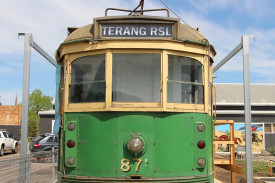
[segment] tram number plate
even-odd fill
[[[123,172],[127,172],[130,171],[131,168],[129,159],[124,158],[124,159],[121,160],[121,169]],[[135,171],[138,172],[139,170],[139,168],[141,164],[143,161],[142,159],[138,159],[137,158],[133,159],[134,162],[138,162],[137,163],[135,167]],[[145,161],[146,165],[145,166],[147,165],[147,161],[149,160],[145,159]]]

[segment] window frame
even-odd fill
[[[159,52],[160,56],[160,95],[160,101],[158,102],[113,102],[111,97],[111,106],[109,107],[118,108],[139,108],[143,107],[147,108],[157,108],[161,106],[162,106],[162,93],[161,89],[162,85],[162,76],[161,78],[163,67],[162,65],[163,55],[161,50],[143,50],[125,49],[120,49],[118,50],[114,50],[113,49],[112,54],[124,54],[122,53],[129,54],[151,54],[149,53],[158,54]],[[111,93],[112,91],[112,81],[111,84]],[[112,70],[109,71],[112,73]],[[112,63],[113,65],[113,60]],[[112,66],[111,68],[112,69]]]
[[[76,102],[72,101],[73,97],[70,92],[71,92],[71,88],[70,87],[73,87],[74,85],[81,84],[90,84],[90,85],[98,83],[104,83],[104,85],[106,88],[106,74],[104,73],[105,74],[103,79],[98,81],[97,80],[89,83],[90,82],[76,82],[72,83],[72,76],[76,77],[76,75],[74,74],[72,74],[72,66],[76,61],[77,63],[75,64],[78,64],[85,61],[85,62],[89,61],[87,62],[91,63],[90,61],[91,57],[93,56],[103,56],[104,60],[103,59],[104,65],[104,72],[106,69],[105,70],[106,66],[105,67],[106,60],[106,55],[104,54],[95,54],[95,55],[91,55],[80,57],[71,62],[70,67],[71,70],[70,75],[69,91],[69,102],[70,104],[77,103],[96,103],[105,102],[106,96],[105,98],[106,93],[106,89],[105,87],[104,90],[104,101],[100,101],[86,102],[88,101],[78,102],[80,101]],[[82,91],[81,94],[83,94],[83,89],[80,91]],[[91,64],[93,68],[95,66]],[[80,60],[78,59],[83,59],[85,60]],[[89,57],[90,57],[90,58],[86,58]],[[81,100],[80,98],[79,100]],[[71,99],[71,103],[70,101]],[[103,97],[102,98],[103,100]]]
[[[84,111],[92,111],[96,110],[100,111],[104,110],[105,105],[107,97],[107,92],[105,95],[105,102],[99,102],[79,103],[70,103],[69,100],[69,86],[71,83],[71,68],[72,70],[71,64],[78,58],[88,56],[96,55],[105,54],[105,82],[107,82],[106,71],[108,70],[106,70],[108,55],[108,51],[104,50],[100,50],[100,51],[87,52],[81,53],[70,54],[67,59],[69,60],[66,63],[65,61],[64,70],[65,74],[64,75],[66,81],[65,90],[65,103],[64,110],[68,112],[73,111],[77,112]]]
[[[169,109],[182,110],[192,111],[194,110],[204,112],[207,107],[204,106],[208,106],[207,100],[205,99],[208,99],[208,91],[207,93],[206,88],[208,89],[206,80],[207,76],[206,74],[205,68],[208,68],[205,65],[205,57],[202,55],[200,55],[192,53],[175,51],[167,51],[166,55],[164,56],[166,57],[165,62],[167,72],[164,77],[165,79],[165,87],[162,89],[165,91],[164,96],[165,94],[166,107],[169,111]],[[203,104],[196,104],[190,103],[192,104],[182,103],[168,103],[167,101],[167,97],[168,91],[167,93],[168,75],[168,55],[172,55],[186,57],[192,58],[196,60],[202,64],[202,82],[204,94],[203,99]]]
[[[203,72],[203,68],[204,70],[203,64],[196,59],[195,59],[191,57],[183,56],[168,54],[168,71],[167,88],[167,103],[172,103],[189,104],[204,104],[204,93]],[[198,63],[201,68],[200,76],[202,76],[198,79],[202,80],[200,82],[186,81],[182,80],[182,77],[180,80],[175,78],[171,80],[170,78],[169,80],[169,63],[170,65],[169,58],[170,56],[174,56],[178,58],[180,57],[185,59],[185,58],[192,62],[193,60],[196,64]],[[188,84],[192,86],[201,86],[203,87],[202,90],[203,91],[202,96],[203,97],[201,101],[203,102],[201,103],[192,103],[192,101],[190,102],[169,102],[168,99],[169,98],[168,95],[169,94],[168,89],[169,82],[171,84],[179,84],[181,88],[183,84],[184,85]],[[181,72],[177,74],[184,74],[181,69]],[[192,93],[190,96],[190,97],[194,97]],[[182,67],[184,67],[181,64],[179,65]],[[186,66],[190,66],[192,65],[188,65]],[[173,62],[172,60],[171,64]],[[182,89],[181,92],[183,92]]]
[[[96,50],[78,53],[72,53],[67,56],[64,61],[64,81],[65,85],[64,104],[64,111],[67,112],[109,111],[156,111],[179,112],[197,112],[206,113],[208,108],[208,84],[206,80],[208,76],[208,72],[204,69],[208,67],[207,62],[209,56],[200,54],[180,51],[165,50],[157,49],[106,49],[102,50]],[[153,102],[146,103],[140,102],[112,102],[112,66],[113,62],[112,55],[118,53],[126,53],[130,54],[145,53],[159,53],[160,55],[161,69],[160,74],[160,102],[155,103]],[[69,103],[69,86],[71,82],[71,64],[75,59],[86,56],[95,55],[99,54],[105,54],[105,79],[106,85],[105,102],[76,103]],[[195,104],[173,103],[167,103],[167,93],[168,71],[168,55],[172,55],[188,57],[195,59],[202,64],[202,80],[204,95],[203,104]]]
[[[4,137],[7,138],[8,138],[7,132],[3,132]]]
[[[264,133],[267,134],[274,134],[275,132],[275,123],[273,122],[268,122],[264,123]],[[270,132],[266,132],[266,128],[265,130],[266,126],[266,125],[270,125]]]
[[[49,136],[46,141],[46,143],[52,143],[54,141],[54,137],[53,136]],[[52,139],[51,140],[51,141],[48,140]]]

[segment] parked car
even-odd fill
[[[6,151],[11,150],[12,152],[13,153],[17,153],[18,149],[18,141],[14,139],[14,136],[6,130],[4,129],[0,129],[0,156],[3,156],[5,152]]]
[[[30,145],[30,148],[31,152],[49,151],[51,151],[53,146],[56,150],[58,146],[58,135],[56,134],[50,133],[46,133],[39,136],[33,140],[32,141]]]

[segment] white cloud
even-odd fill
[[[0,24],[6,26],[1,26],[0,31],[1,40],[0,45],[0,53],[5,53],[12,54],[23,50],[23,40],[18,40],[17,35],[19,32],[32,33],[34,41],[36,42],[53,56],[54,51],[58,48],[59,44],[66,38],[67,31],[67,27],[77,27],[86,25],[92,23],[94,17],[104,16],[105,9],[109,7],[121,7],[122,3],[124,8],[128,8],[133,7],[133,3],[127,3],[129,2],[124,0],[102,1],[98,1],[95,9],[95,2],[86,0],[80,3],[72,0],[67,1],[63,0],[56,1],[52,0],[44,1],[32,1],[28,0],[24,1],[14,1],[5,1],[1,2],[0,11]]]
[[[8,90],[11,89],[11,93],[14,91],[18,91],[18,96],[21,96],[22,90],[14,89],[20,87],[22,82],[23,62],[24,40],[23,36],[18,39],[18,32],[28,33],[32,33],[33,39],[36,43],[46,51],[50,56],[54,57],[54,52],[67,36],[67,27],[78,27],[93,23],[93,18],[98,17],[102,17],[105,13],[105,9],[110,7],[117,8],[131,9],[139,4],[139,0],[130,1],[124,0],[102,0],[97,2],[88,0],[79,1],[69,0],[48,0],[34,1],[30,0],[18,1],[12,0],[8,1],[0,0],[0,27],[0,65],[1,63],[0,71],[1,75],[0,86],[0,93],[2,104],[8,104]],[[53,67],[40,55],[32,49],[31,60],[31,77],[30,88],[37,88],[36,80],[43,75],[38,72],[43,72],[51,75],[51,78],[55,73]],[[110,12],[109,15],[126,14],[122,12]],[[38,88],[47,88],[46,83]],[[11,101],[14,101],[15,95],[11,95]],[[52,93],[52,91],[48,91],[45,89],[48,93]],[[13,82],[14,88],[11,88]],[[18,81],[14,81],[15,77]],[[20,101],[22,97],[18,97]]]
[[[239,2],[243,2],[244,4],[244,9],[246,12],[248,14],[254,18],[255,20],[259,20],[273,15],[275,14],[274,3],[272,0],[260,0],[262,1],[254,0],[246,0],[242,1],[237,1]],[[239,4],[236,4],[236,8],[238,5]]]
[[[251,75],[256,75],[260,78],[264,77],[267,80],[264,82],[275,82],[275,61],[274,55],[275,51],[275,28],[251,27],[253,24],[246,28],[241,28],[237,27],[236,19],[231,19],[230,27],[226,27],[217,23],[212,20],[207,20],[202,14],[194,12],[190,12],[182,10],[179,15],[188,23],[193,27],[199,27],[201,31],[215,48],[217,53],[215,60],[215,65],[220,61],[240,43],[242,35],[252,34],[256,36],[256,43],[250,38],[250,53]],[[220,69],[223,72],[227,72],[229,73],[234,71],[241,72],[243,71],[243,60],[242,51],[241,51],[235,56]],[[202,1],[196,2],[191,2],[200,8],[203,7],[198,4]],[[247,11],[253,7],[248,6],[244,8],[247,10]],[[222,6],[223,8],[224,4],[219,4],[215,6]],[[210,7],[213,2],[215,1],[210,1]],[[257,3],[252,6],[255,7]],[[263,82],[263,80],[258,79]],[[258,82],[258,80],[253,81]]]
[[[0,60],[1,64],[0,73],[17,73],[22,72],[24,40],[23,38],[18,39],[18,32],[32,33],[35,42],[39,44],[43,49],[53,57],[54,52],[67,36],[67,27],[80,27],[92,23],[94,17],[99,17],[104,16],[105,9],[111,7],[115,8],[132,9],[136,7],[140,0],[126,1],[128,0],[103,0],[97,1],[85,0],[80,1],[68,0],[43,0],[37,1],[27,0],[21,1],[9,0],[10,1],[0,0],[0,38],[0,52],[1,56]],[[255,27],[253,23],[246,27],[239,27],[240,23],[231,16],[235,12],[244,14],[253,18],[254,21],[260,21],[275,14],[275,10],[270,1],[266,0],[261,1],[253,0],[246,0],[242,1],[236,0],[227,1],[221,0],[201,0],[195,1],[191,0],[187,1],[192,4],[195,9],[188,9],[184,7],[173,7],[174,1],[163,1],[185,20],[191,26],[195,28],[199,27],[201,32],[206,36],[216,49],[217,53],[215,60],[215,64],[219,61],[241,42],[241,36],[244,34],[252,34],[256,35],[256,42],[251,41],[250,47],[251,59],[251,74],[258,75],[267,80],[260,80],[266,82],[274,82],[275,74],[275,60],[274,56],[275,50],[275,27],[273,21],[266,27]],[[223,72],[230,72],[235,71],[242,72],[242,53],[240,53],[220,69]],[[214,11],[222,11],[220,10],[231,11],[226,18],[227,22],[226,26],[215,19],[208,19],[206,15]],[[43,58],[32,50],[32,62],[39,65],[38,69],[45,70],[52,70],[46,61],[41,61]],[[166,8],[157,0],[145,0],[145,9],[162,8]],[[1,86],[0,91],[0,95],[3,103],[4,96],[7,96],[8,89],[0,82]],[[109,15],[125,14],[126,13],[110,11]],[[6,55],[9,60],[5,59],[2,55]],[[22,57],[18,62],[18,54]],[[165,12],[161,15],[166,16]],[[15,56],[16,58],[10,59]]]
[[[200,13],[206,13],[212,10],[212,9],[219,8],[223,8],[228,7],[226,6],[232,2],[233,1],[219,0],[210,0],[204,1],[206,0],[199,0],[193,1],[195,0],[188,0],[188,2],[194,6]]]
[[[274,16],[275,12],[274,5],[272,0],[260,0],[262,1],[256,0],[241,0],[243,1],[237,0],[206,0],[195,0],[197,1],[192,0],[188,0],[189,3],[193,5],[194,8],[196,8],[197,12],[205,15],[213,11],[221,10],[222,9],[226,11],[231,10],[232,14],[235,14],[232,12],[236,12],[240,13],[245,14],[254,18],[254,20],[258,21],[263,18],[266,18],[266,16],[270,16],[272,13]]]

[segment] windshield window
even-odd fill
[[[47,141],[45,142],[53,142],[53,137],[49,137]]]
[[[161,58],[160,54],[126,54],[113,54],[113,70],[112,97],[112,101],[117,102],[160,102],[160,80]]]
[[[99,55],[92,55],[79,58],[72,62],[71,67],[71,81],[70,88],[69,103],[76,103],[99,102],[105,102],[105,54]]]
[[[44,135],[41,135],[37,137],[32,141],[34,142],[38,142],[47,136]]]
[[[58,137],[55,137],[54,140],[54,142],[58,142]]]
[[[8,137],[6,132],[3,132],[4,137],[7,138]]]
[[[172,55],[168,55],[168,70],[167,99],[169,103],[184,103],[203,104],[204,89],[202,81],[202,64],[195,59],[187,57]]]
[[[7,131],[7,137],[9,138],[13,138],[13,136],[9,133]]]

